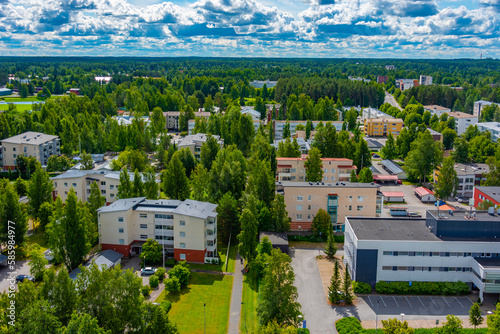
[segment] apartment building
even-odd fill
[[[396,88],[400,89],[402,91],[415,87],[419,86],[419,80],[415,79],[396,79]]]
[[[40,162],[42,166],[46,166],[48,162],[48,158],[53,155],[60,155],[60,140],[58,136],[48,135],[43,133],[33,132],[29,131],[9,138],[3,139],[0,145],[0,166],[2,166],[3,170],[16,170],[16,160],[18,156],[35,157]]]
[[[500,123],[498,122],[486,122],[482,123],[478,123],[476,124],[477,128],[481,131],[486,131],[490,132],[491,136],[491,139],[496,142],[498,142],[500,138]]]
[[[483,100],[479,100],[479,101],[474,102],[473,109],[473,115],[479,118],[480,118],[482,111],[485,107],[490,106],[493,104],[495,104],[495,102],[492,102]]]
[[[500,206],[500,187],[496,186],[476,186],[475,185],[473,194],[474,202],[474,207],[477,207],[482,202],[486,200],[488,200],[494,204],[495,208],[499,208]]]
[[[428,111],[432,114],[430,115],[436,115],[439,117],[441,117],[444,113],[448,113],[451,112],[451,109],[437,105],[425,105],[424,107],[424,111]]]
[[[459,180],[459,184],[457,192],[457,196],[469,198],[473,197],[474,186],[479,186],[486,178],[485,174],[489,172],[489,166],[486,164],[468,164],[456,163],[454,167],[457,174]],[[439,170],[435,169],[433,176],[436,183],[439,177]]]
[[[296,131],[296,127],[300,124],[306,127],[307,121],[285,121],[273,120],[274,138],[275,140],[279,140],[283,139],[283,131],[285,126],[287,122],[290,124],[290,134],[293,135]],[[332,125],[337,131],[341,131],[342,129],[343,122],[339,121],[329,121]],[[314,129],[322,121],[311,121]],[[328,122],[323,122],[324,126]]]
[[[394,136],[398,136],[400,132],[404,125],[404,121],[402,119],[381,117],[379,118],[368,118],[364,120],[364,133],[366,136],[379,137],[386,137],[390,132]]]
[[[165,117],[166,123],[166,129],[172,130],[175,131],[179,131],[179,121],[181,113],[180,111],[166,111],[168,112],[163,112],[163,116]],[[206,112],[199,110],[201,111],[194,112],[195,118],[203,118],[207,121],[211,114],[210,112]],[[194,128],[194,119],[193,122],[192,128]]]
[[[431,77],[433,76],[420,75],[419,80],[419,85],[432,85],[433,78]]]
[[[332,224],[334,231],[344,231],[344,227],[345,217],[349,216],[372,217],[380,217],[383,206],[383,196],[379,189],[380,185],[372,183],[324,182],[300,182],[282,181],[277,183],[276,189],[278,194],[283,195],[288,213],[291,220],[291,231],[310,231],[313,219],[320,208],[326,210],[330,215]]]
[[[384,118],[391,119],[396,118],[379,110],[375,108],[367,107],[369,108],[363,108],[362,111],[361,116],[361,120],[369,119],[374,118]]]
[[[98,209],[99,239],[102,250],[111,249],[129,257],[142,251],[142,245],[149,239],[155,239],[165,249],[165,254],[179,261],[184,261],[200,263],[210,262],[218,256],[217,249],[217,221],[216,204],[191,200],[180,201],[176,200],[148,200],[144,197],[119,200],[108,206],[104,206]]]
[[[116,195],[117,197],[119,182],[119,178],[120,172],[102,169],[104,170],[70,170],[51,179],[54,185],[53,198],[61,197],[62,201],[66,201],[70,188],[73,188],[77,196],[82,202],[86,202],[90,195],[91,186],[94,182],[98,183],[101,193],[101,195],[105,197],[106,205],[109,205],[117,200]],[[129,172],[129,176],[132,183],[134,179],[134,173]],[[157,183],[160,183],[160,174],[157,174],[156,179]]]
[[[425,219],[405,218],[369,218],[347,217],[345,221],[344,261],[348,264],[352,280],[368,283],[373,286],[380,281],[402,281],[409,282],[421,281],[452,282],[461,281],[476,286],[479,290],[479,296],[482,301],[484,293],[500,293],[500,247],[500,215],[483,212],[428,210]]]
[[[478,123],[478,117],[473,115],[468,114],[463,112],[449,112],[447,116],[455,118],[455,130],[456,132],[459,136],[465,132],[470,125],[474,125]]]
[[[277,181],[286,181],[299,182],[308,181],[306,178],[306,172],[305,163],[308,157],[309,156],[304,154],[299,158],[292,158],[280,157],[276,158],[277,162],[277,173],[276,177]],[[322,162],[323,176],[323,182],[328,182],[349,181],[352,170],[356,170],[357,168],[350,159],[342,158],[321,158]]]
[[[302,155],[308,154],[310,149],[311,149],[311,145],[312,141],[310,140],[305,140],[305,134],[304,137],[290,138],[292,144],[294,140],[296,140],[299,147],[300,151]],[[286,139],[283,139],[279,140],[275,140],[273,144],[271,144],[277,151],[280,143],[285,143]],[[305,132],[303,131],[297,131],[300,132]],[[311,133],[312,137],[313,133]]]
[[[388,76],[378,76],[377,79],[377,83],[380,84],[387,83],[388,79]]]
[[[196,159],[200,159],[201,155],[201,148],[203,144],[208,140],[208,134],[198,133],[194,135],[188,135],[182,138],[178,141],[177,146],[179,150],[188,147]],[[222,149],[223,144],[223,140],[217,135],[212,135],[218,142],[218,143]]]

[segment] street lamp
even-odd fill
[[[204,334],[206,334],[206,303],[204,303]]]
[[[405,314],[403,313],[400,314],[402,318],[402,321],[404,321],[404,318]]]

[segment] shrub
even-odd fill
[[[168,267],[174,267],[176,264],[176,260],[172,258],[171,259],[167,259],[165,262],[165,266]]]
[[[211,262],[212,264],[217,265],[219,264],[219,259],[212,259]]]
[[[160,306],[165,310],[165,313],[168,313],[170,310],[172,306],[171,302],[166,300],[166,301],[161,302]]]
[[[160,281],[164,281],[163,280],[165,277],[166,270],[162,267],[161,267],[156,270],[155,275],[156,276],[158,277]]]
[[[379,281],[375,288],[378,293],[389,294],[399,294],[422,295],[461,295],[469,293],[469,287],[464,283],[459,281],[457,282],[413,282],[411,287],[408,282],[402,281],[389,282],[383,281]]]
[[[353,281],[352,284],[353,289],[354,293],[359,294],[366,294],[371,293],[372,288],[371,287],[369,284],[363,282],[359,282]]]
[[[168,272],[168,274],[170,278],[175,277],[177,277],[179,281],[181,289],[187,286],[191,275],[191,272],[185,262],[182,263],[177,265],[172,269]]]
[[[353,317],[346,317],[339,320],[335,323],[336,329],[339,334],[350,334],[361,333],[363,330],[361,324],[357,318]]]
[[[181,287],[179,280],[177,277],[172,277],[166,280],[165,281],[165,287],[166,291],[172,294],[175,294],[179,292]]]
[[[145,297],[149,296],[151,290],[149,286],[145,285],[146,286],[142,286],[141,291],[142,295]]]
[[[153,289],[157,287],[158,287],[159,283],[159,278],[157,277],[159,276],[153,275],[149,277],[149,284]]]

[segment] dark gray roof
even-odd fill
[[[500,269],[500,259],[496,258],[475,258],[475,261],[479,263],[483,268],[491,268],[495,267]]]
[[[475,220],[484,221],[493,221],[500,222],[500,217],[495,210],[495,215],[491,215],[486,211],[472,211],[460,210],[452,211],[451,213],[447,210],[427,210],[427,216],[431,216],[434,218],[438,218],[438,213],[440,219],[437,220],[463,221],[477,221]]]
[[[189,146],[197,144],[202,144],[206,142],[208,138],[208,135],[203,133],[199,133],[192,135],[188,135],[182,138],[176,145],[180,148],[185,146]],[[212,136],[221,144],[220,136],[216,135]]]
[[[271,232],[261,231],[259,235],[259,241],[262,241],[263,238],[267,236],[272,244],[272,245],[276,246],[283,245],[287,245],[288,247],[288,237],[286,233],[285,232],[279,233],[281,232]]]
[[[109,249],[99,253],[97,257],[96,257],[91,261],[98,265],[99,269],[103,265],[107,268],[105,269],[111,268],[115,263],[116,262],[124,256],[122,254],[110,249]]]
[[[414,241],[440,241],[442,240],[428,230],[425,219],[405,218],[377,218],[355,217],[347,217],[347,221],[351,226],[358,240],[395,240],[399,241],[403,240]]]
[[[476,186],[475,188],[480,191],[487,195],[495,200],[500,202],[500,187],[486,186]]]
[[[176,214],[181,214],[198,218],[206,219],[208,217],[217,217],[215,210],[218,206],[215,204],[187,199],[183,202],[175,209],[172,212]]]
[[[398,164],[391,160],[385,159],[387,160],[382,160],[382,165],[389,169],[393,174],[397,174],[405,172],[404,171]]]
[[[366,141],[368,145],[368,147],[380,148],[384,147],[383,146],[379,141],[365,138]]]
[[[379,188],[380,185],[373,183],[353,183],[345,181],[337,182],[306,182],[284,181],[279,181],[275,184],[285,187],[330,187],[337,188],[341,187],[346,188]]]
[[[104,206],[98,209],[97,212],[105,212],[122,211],[126,211],[132,208],[140,203],[147,198],[145,197],[140,197],[136,198],[133,198],[121,199],[113,203],[108,206]]]

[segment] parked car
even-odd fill
[[[398,178],[397,183],[398,184],[402,184],[402,180],[399,180]]]
[[[420,218],[421,216],[421,214],[417,212],[408,212],[408,217]]]
[[[18,275],[16,278],[16,282],[23,282],[25,279],[33,282],[35,281],[34,277],[29,275]]]
[[[380,155],[376,154],[373,154],[372,157],[377,159],[380,158]]]
[[[456,201],[460,203],[468,203],[468,199],[464,197],[460,196],[456,196],[458,197],[455,197]]]
[[[446,204],[447,203],[441,200],[439,200],[435,202],[434,205],[438,207]]]
[[[151,267],[147,267],[142,269],[141,270],[141,276],[149,275],[153,275],[156,271],[157,270]]]

